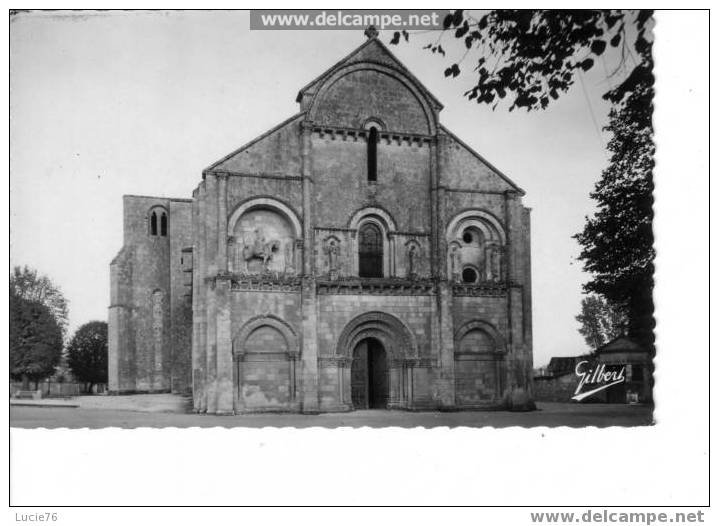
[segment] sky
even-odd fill
[[[120,12],[77,15],[59,12],[21,14],[11,22],[11,139],[10,216],[11,265],[29,265],[54,280],[69,301],[71,331],[90,320],[106,320],[109,301],[109,264],[122,246],[122,194],[135,194],[189,198],[200,179],[202,169],[297,112],[296,91],[365,41],[363,31],[250,31],[247,12]],[[508,105],[493,109],[467,100],[462,94],[472,84],[471,63],[479,56],[468,55],[461,64],[466,72],[457,79],[444,78],[444,69],[464,54],[459,42],[445,36],[446,58],[421,48],[437,36],[422,34],[390,49],[444,105],[440,121],[525,190],[524,204],[532,208],[534,366],[546,365],[550,357],[579,354],[588,351],[574,317],[579,313],[583,282],[589,280],[577,258],[579,247],[572,238],[595,208],[589,194],[607,163],[606,138],[601,133],[609,108],[600,96],[611,87],[605,71],[614,69],[617,58],[608,53],[604,67],[596,66],[545,112],[508,111]],[[393,32],[381,31],[380,37],[387,45]]]

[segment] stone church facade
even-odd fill
[[[520,395],[531,404],[532,338],[529,209],[522,205],[523,191],[438,122],[441,105],[372,33],[365,43],[298,92],[299,113],[207,168],[191,199],[124,196],[124,246],[111,264],[111,304],[109,308],[109,388],[111,392],[191,392],[195,411],[218,414],[260,411],[327,412],[362,408],[449,409],[508,407]]]

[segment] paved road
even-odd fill
[[[410,427],[463,426],[475,427],[546,426],[550,427],[563,426],[577,427],[594,426],[600,427],[648,425],[652,423],[652,411],[650,407],[607,404],[539,403],[537,412],[515,413],[505,411],[485,412],[419,412],[368,410],[320,415],[268,414],[225,416],[169,413],[151,413],[104,409],[10,406],[11,427],[24,428],[83,428],[119,427],[124,428],[151,427],[269,427],[291,427],[304,428],[318,426],[329,428],[346,427]]]

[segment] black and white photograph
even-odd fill
[[[377,505],[592,506],[565,517],[514,509],[514,524],[623,521],[604,514],[611,505],[695,506],[667,514],[664,522],[704,522],[708,504],[709,357],[708,276],[708,13],[640,9],[338,10],[9,10],[9,429],[10,506]],[[667,52],[693,26],[691,77],[675,80]],[[189,487],[226,461],[241,473],[238,490]],[[681,176],[697,200],[690,204],[667,188],[682,162],[668,156],[692,156]],[[438,469],[447,481],[440,493],[416,489]],[[319,489],[346,462],[345,489]],[[571,480],[598,477],[604,487],[582,492]],[[683,146],[660,133],[685,134],[692,151],[678,154]],[[294,486],[258,496],[258,484],[278,484]],[[52,454],[53,436],[78,448]],[[660,449],[671,449],[676,459],[651,464]],[[685,489],[675,489],[681,470],[695,474]],[[692,302],[666,291],[681,281]],[[85,479],[81,491],[61,482],[68,471],[72,480]],[[166,483],[126,479],[133,470]],[[672,410],[693,424],[680,429]],[[306,467],[320,450],[317,470]]]

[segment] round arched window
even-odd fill
[[[476,283],[478,279],[478,273],[474,268],[470,267],[465,267],[462,272],[462,281],[465,283]]]
[[[383,277],[383,250],[382,233],[379,227],[373,223],[366,223],[360,228],[359,235],[359,273],[360,277]]]

